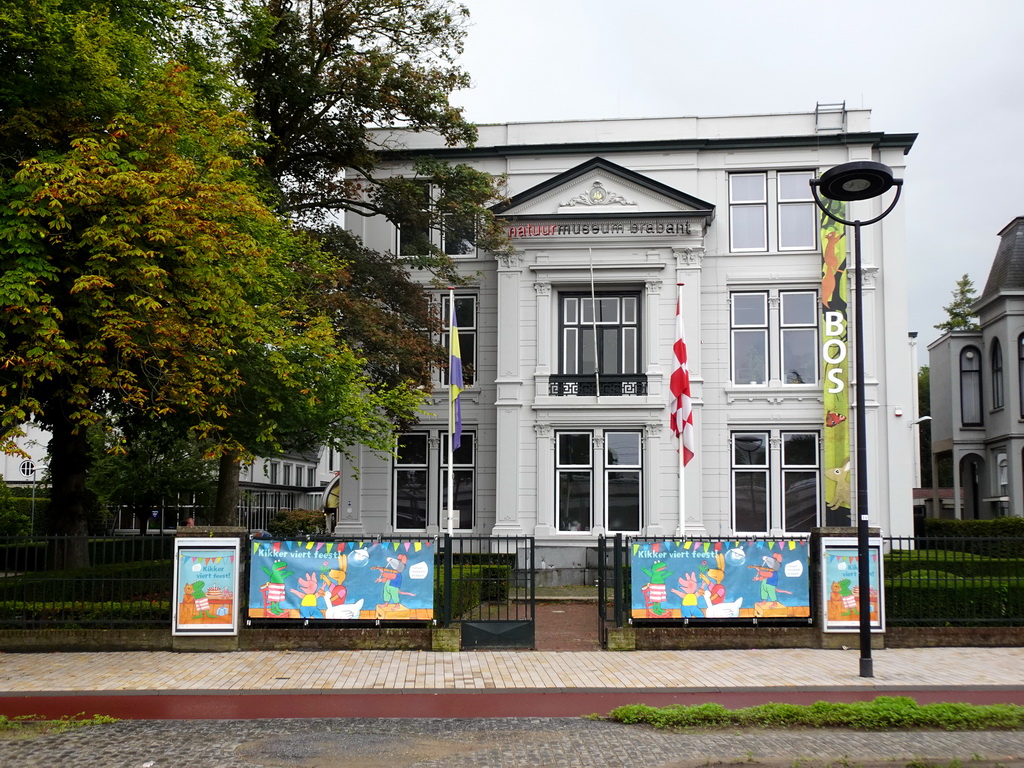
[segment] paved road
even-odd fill
[[[0,735],[0,765],[9,768],[52,766],[120,768],[230,768],[248,766],[259,768],[365,768],[471,766],[494,768],[691,768],[733,764],[809,768],[817,766],[902,766],[912,762],[948,765],[956,759],[969,768],[1024,767],[1024,732],[959,733],[743,730],[669,733],[642,727],[572,718],[494,718],[490,719],[325,719],[238,721],[129,721],[80,729],[64,734],[12,740]]]

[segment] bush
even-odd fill
[[[326,525],[324,513],[320,510],[279,510],[268,524],[268,531],[275,539],[286,540],[321,535],[326,532]]]
[[[133,563],[118,563],[66,571],[41,571],[0,579],[0,600],[22,603],[46,603],[81,602],[90,603],[119,602],[139,599],[168,598],[172,588],[173,567],[171,559]]]
[[[1024,574],[1024,559],[1019,557],[1020,551],[1019,542],[1015,546],[1014,557],[994,557],[961,550],[936,548],[907,550],[895,550],[884,556],[884,571],[887,578],[894,577],[910,571],[942,571],[962,577],[988,576],[993,577],[1014,577]],[[1003,542],[993,542],[1000,552],[1004,550]],[[983,542],[975,540],[972,545],[980,549]],[[991,551],[994,547],[986,547]]]
[[[728,710],[717,704],[706,704],[690,707],[675,705],[659,708],[642,705],[629,705],[617,708],[609,714],[609,719],[628,724],[646,724],[663,729],[746,727],[780,727],[848,728],[863,730],[886,730],[907,728],[949,730],[1019,729],[1024,725],[1024,707],[1013,705],[974,705],[955,703],[939,703],[920,706],[912,699],[905,697],[878,697],[871,702],[837,703],[820,701],[808,706],[771,703],[744,709]]]

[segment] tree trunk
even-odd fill
[[[88,495],[86,489],[86,477],[91,461],[90,450],[84,428],[77,427],[60,415],[53,423],[50,444],[51,504],[51,519],[54,533],[61,537],[54,544],[54,568],[67,569],[89,567],[88,544]]]
[[[238,524],[238,506],[240,494],[239,486],[240,470],[240,454],[236,451],[228,451],[221,455],[219,462],[219,469],[216,502],[214,508],[212,524],[220,526],[233,526]]]

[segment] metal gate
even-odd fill
[[[442,621],[445,626],[461,626],[461,646],[463,650],[486,649],[532,649],[535,645],[535,605],[536,599],[533,537],[452,537],[445,535],[443,539],[442,572],[439,580],[442,598]]]
[[[597,563],[598,605],[601,647],[607,648],[609,628],[624,626],[626,613],[625,606],[628,572],[626,568],[627,556],[626,546],[622,535],[618,534],[610,540],[603,536],[598,538]]]

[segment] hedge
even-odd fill
[[[130,624],[140,628],[169,628],[171,620],[171,603],[167,600],[156,600],[145,602],[111,602],[99,603],[75,601],[31,602],[27,603],[16,600],[0,600],[0,626],[22,627],[26,625],[43,624],[49,629],[73,629],[84,623],[94,628],[104,625]]]
[[[995,558],[969,552],[944,549],[917,549],[913,550],[895,550],[884,556],[884,574],[888,578],[912,571],[943,571],[958,577],[1005,577],[1012,578],[1024,575],[1024,557],[1002,558]]]
[[[118,602],[141,598],[157,597],[166,598],[172,589],[173,568],[171,560],[156,560],[137,563],[111,564],[76,570],[37,572],[0,579],[0,600],[27,603],[64,601],[94,603]]]
[[[886,578],[885,595],[885,610],[887,622],[893,625],[943,626],[952,624],[965,625],[990,625],[995,624],[1015,626],[1024,625],[1024,580],[981,578],[930,578],[917,579],[904,577],[896,579]]]
[[[88,540],[89,561],[91,566],[169,559],[173,556],[173,536],[156,535],[140,537],[93,537]],[[27,571],[46,571],[52,567],[52,558],[48,557],[57,542],[65,540],[65,537],[43,537],[32,539],[20,537],[0,537],[0,571],[8,573],[23,573]]]

